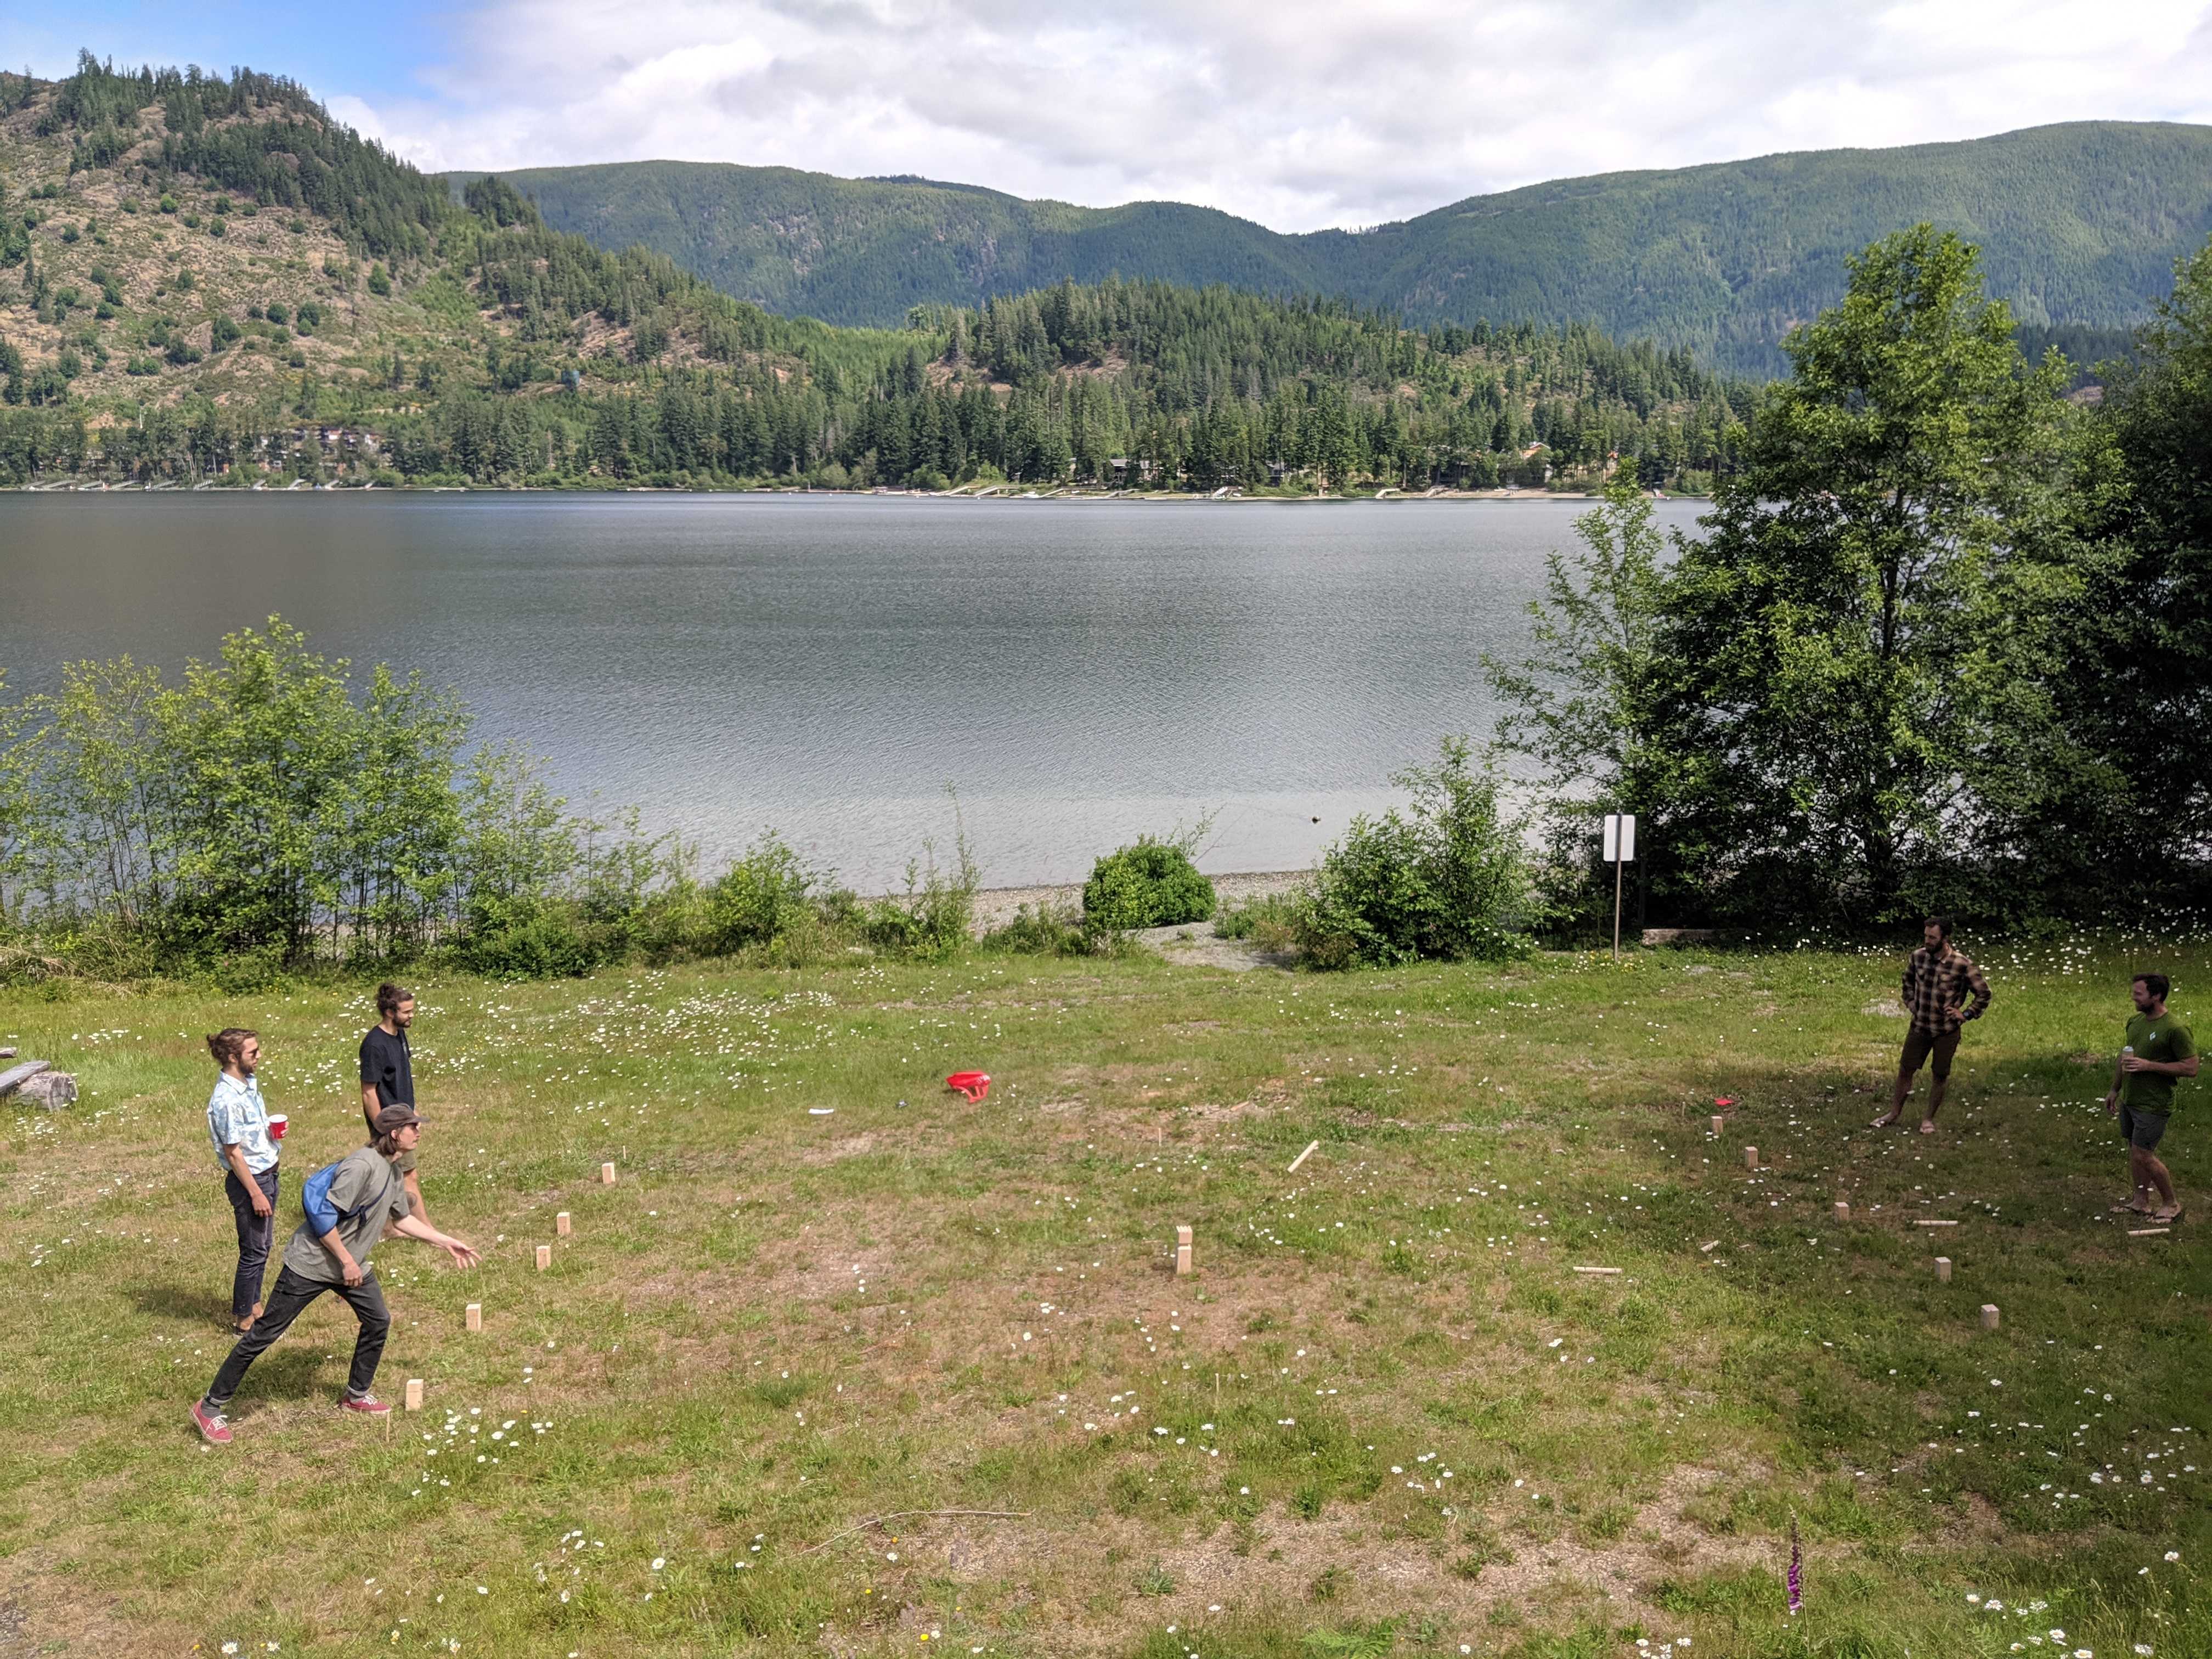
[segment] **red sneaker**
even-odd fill
[[[203,1400],[196,1401],[191,1410],[192,1419],[199,1431],[207,1441],[219,1444],[228,1444],[233,1438],[225,1414],[219,1411],[210,1410]]]
[[[348,1396],[342,1400],[342,1410],[372,1415],[388,1415],[392,1409],[389,1404],[378,1400],[373,1395],[364,1395],[358,1398]]]

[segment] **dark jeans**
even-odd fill
[[[234,1323],[245,1320],[262,1299],[261,1290],[271,1245],[279,1183],[278,1166],[273,1166],[253,1177],[270,1206],[268,1215],[255,1214],[248,1192],[234,1170],[225,1173],[225,1191],[234,1211],[238,1243],[238,1259],[234,1278],[232,1311]]]
[[[253,1361],[278,1340],[305,1309],[325,1291],[337,1295],[350,1305],[360,1322],[349,1376],[349,1397],[359,1398],[370,1393],[389,1330],[390,1316],[373,1270],[357,1287],[307,1279],[283,1266],[261,1319],[237,1341],[204,1396],[208,1405],[218,1410],[228,1403]]]

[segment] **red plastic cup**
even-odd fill
[[[270,1136],[273,1140],[281,1141],[284,1137],[289,1126],[289,1116],[284,1114],[270,1115],[268,1121]]]

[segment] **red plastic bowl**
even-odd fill
[[[982,1100],[988,1093],[991,1079],[988,1073],[969,1071],[951,1074],[945,1079],[948,1087],[961,1093],[971,1103]]]

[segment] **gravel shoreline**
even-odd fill
[[[1013,921],[1019,908],[1079,908],[1081,883],[981,890],[975,894],[973,927],[978,935]],[[1209,876],[1219,901],[1227,904],[1267,895],[1291,891],[1310,882],[1311,871],[1238,872]]]

